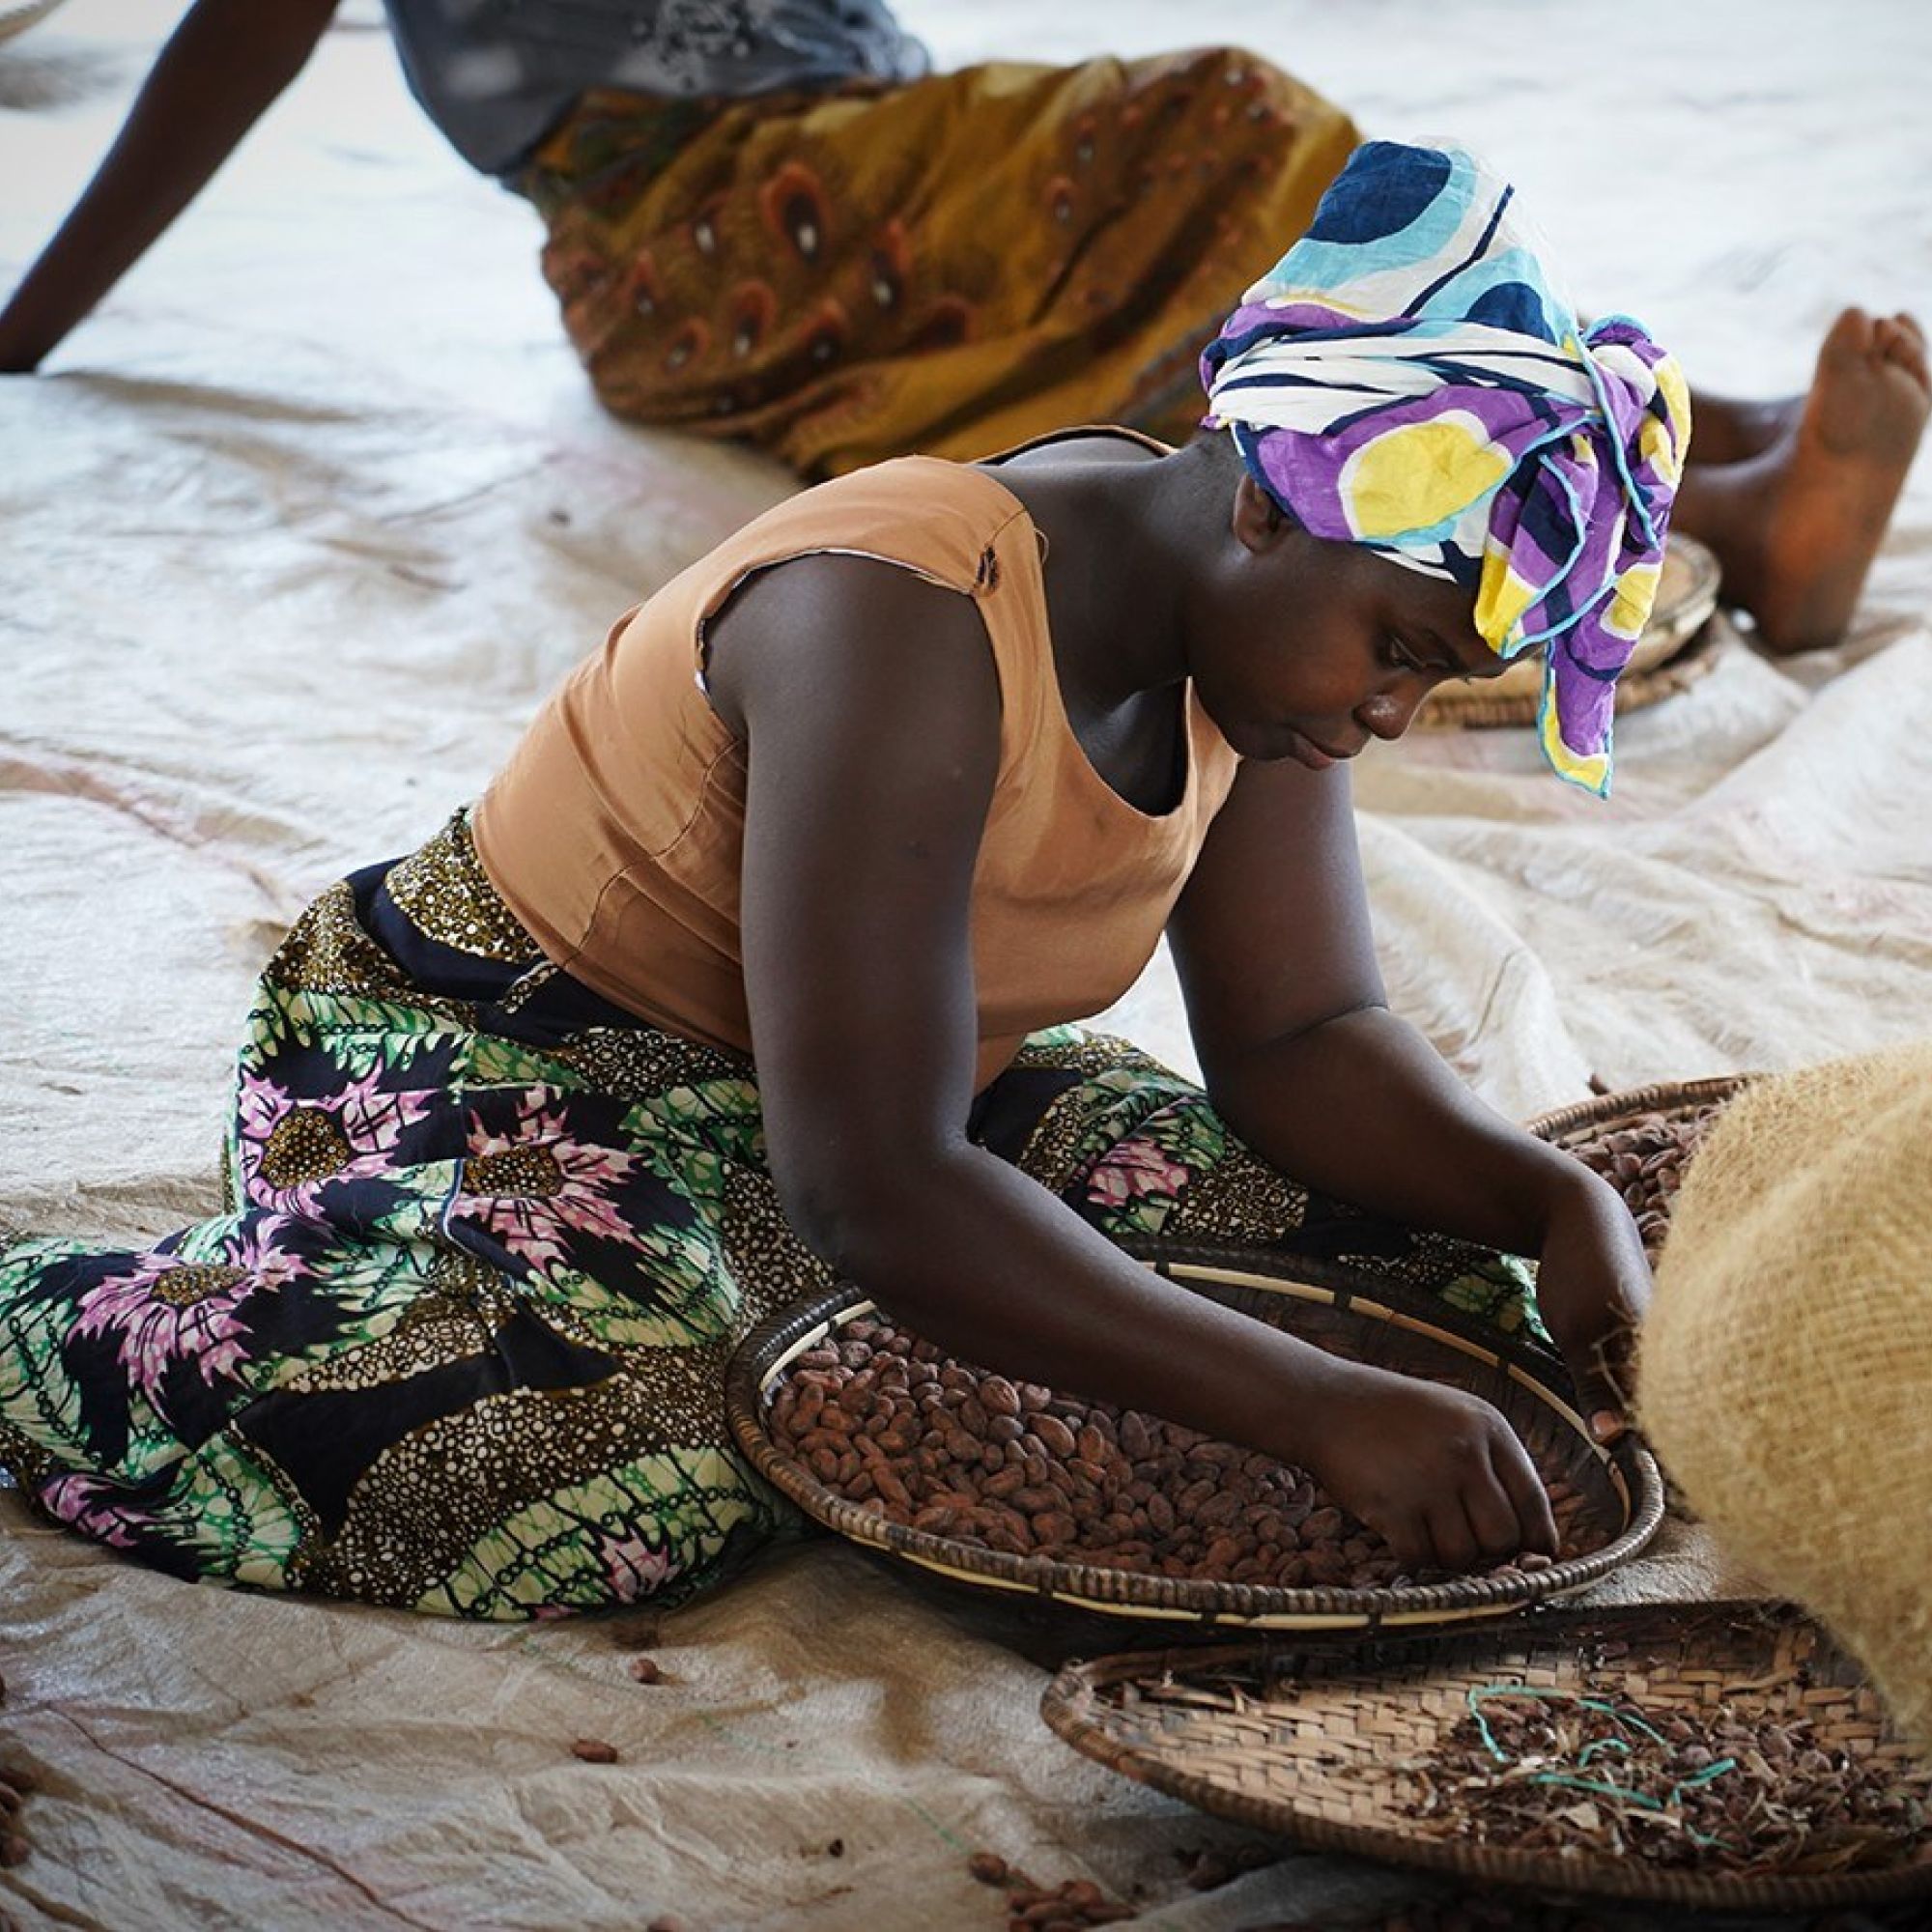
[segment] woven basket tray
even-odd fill
[[[1826,1747],[1885,1756],[1912,1771],[1912,1754],[1889,1733],[1875,1695],[1857,1667],[1795,1611],[1755,1605],[1672,1605],[1601,1611],[1547,1610],[1506,1629],[1380,1638],[1365,1647],[1262,1645],[1126,1654],[1065,1667],[1044,1692],[1041,1715],[1057,1735],[1110,1769],[1219,1815],[1289,1836],[1311,1848],[1347,1852],[1510,1886],[1732,1909],[1789,1910],[1932,1895],[1932,1840],[1900,1839],[1896,1862],[1850,1872],[1732,1874],[1660,1867],[1634,1857],[1526,1851],[1434,1836],[1406,1811],[1404,1760],[1440,1748],[1475,1688],[1520,1683],[1628,1700],[1648,1716],[1708,1716],[1725,1702],[1742,1720],[1809,1719]]]
[[[1702,1111],[1731,1099],[1759,1075],[1733,1074],[1682,1082],[1662,1083],[1612,1093],[1582,1102],[1538,1114],[1524,1122],[1526,1132],[1563,1148],[1627,1124],[1645,1114],[1656,1113],[1670,1119]]]
[[[1615,690],[1615,710],[1620,714],[1647,706],[1690,688],[1714,667],[1713,637],[1705,629],[1718,605],[1719,568],[1714,553],[1694,539],[1675,531],[1669,536],[1654,611]],[[1536,653],[1512,664],[1499,677],[1473,684],[1448,683],[1433,692],[1413,722],[1416,729],[1474,728],[1528,724],[1536,721],[1543,683],[1543,658]]]
[[[1281,1629],[1352,1631],[1492,1618],[1584,1586],[1638,1553],[1656,1533],[1664,1513],[1662,1481],[1650,1453],[1628,1437],[1605,1454],[1590,1440],[1557,1366],[1544,1353],[1520,1346],[1429,1297],[1353,1268],[1236,1249],[1141,1242],[1122,1245],[1177,1283],[1346,1356],[1469,1388],[1498,1407],[1522,1438],[1586,1497],[1583,1520],[1610,1538],[1601,1548],[1535,1573],[1383,1589],[1284,1588],[1144,1575],[1111,1567],[1007,1553],[893,1522],[833,1492],[767,1432],[767,1409],[790,1361],[837,1327],[874,1307],[855,1290],[828,1292],[783,1313],[754,1331],[733,1359],[726,1382],[727,1418],[738,1445],[761,1474],[814,1520],[854,1541],[977,1589],[1024,1593],[1104,1617]]]

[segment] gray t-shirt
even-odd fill
[[[668,97],[744,96],[797,86],[825,86],[862,75],[901,82],[928,71],[926,49],[900,29],[882,0],[384,0],[409,84],[426,112],[466,159],[487,174],[511,174],[584,91],[601,86]]]

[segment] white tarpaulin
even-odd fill
[[[412,107],[369,0],[353,0],[308,71],[201,202],[38,378],[0,384],[0,1218],[43,1232],[153,1236],[211,1208],[228,1069],[254,971],[305,899],[348,868],[411,848],[480,786],[541,695],[623,609],[792,486],[762,461],[613,424],[589,398],[534,267],[534,215],[466,171]],[[1292,1860],[1198,1898],[1180,1886],[1177,1850],[1243,1836],[1085,1763],[1044,1731],[1017,1617],[932,1594],[829,1542],[803,1548],[665,1625],[661,1688],[634,1685],[611,1624],[492,1630],[182,1586],[47,1530],[0,1494],[0,1747],[41,1767],[28,1863],[0,1875],[0,1907],[30,1925],[635,1927],[670,1909],[697,1927],[994,1927],[1002,1900],[965,1875],[967,1851],[989,1846],[1049,1879],[1090,1874],[1165,1929],[1248,1927],[1402,1889],[1403,1881],[1336,1861]],[[1616,798],[1602,806],[1547,777],[1527,733],[1420,737],[1362,761],[1362,833],[1393,997],[1492,1101],[1519,1115],[1611,1085],[1796,1064],[1932,1030],[1932,489],[1921,468],[1843,649],[1777,667],[1734,640],[1695,690],[1621,726]],[[1610,11],[1447,0],[1267,5],[1213,17],[1147,0],[907,2],[940,61],[1145,52],[1225,31],[1334,94],[1374,132],[1460,134],[1516,176],[1587,306],[1638,312],[1707,387],[1745,395],[1795,389],[1838,305],[1932,302],[1932,11],[1898,0],[1635,0]],[[175,8],[73,0],[0,55],[0,284],[31,258],[102,151]],[[1157,968],[1124,1007],[1130,1031],[1185,1063],[1173,989]],[[618,1765],[579,1764],[567,1745],[586,1733],[618,1746]]]

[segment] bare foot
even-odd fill
[[[1842,637],[1882,539],[1932,407],[1932,377],[1923,331],[1909,314],[1876,320],[1854,307],[1839,316],[1821,346],[1814,382],[1797,424],[1760,454],[1736,463],[1704,465],[1686,473],[1678,503],[1678,526],[1712,543],[1723,566],[1725,598],[1752,613],[1763,646],[1779,655],[1827,646]]]

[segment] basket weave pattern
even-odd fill
[[[1725,1908],[1792,1909],[1932,1895],[1932,1840],[1899,1839],[1897,1861],[1869,1869],[1813,1875],[1705,1873],[1585,1854],[1532,1852],[1441,1836],[1407,1814],[1412,1782],[1402,1762],[1438,1751],[1466,1712],[1471,1689],[1508,1683],[1629,1698],[1652,1718],[1710,1719],[1721,1702],[1745,1721],[1808,1719],[1829,1747],[1912,1765],[1912,1751],[1894,1737],[1864,1676],[1819,1629],[1792,1611],[1741,1605],[1666,1605],[1613,1611],[1547,1611],[1509,1629],[1379,1639],[1364,1647],[1267,1645],[1125,1655],[1065,1667],[1044,1693],[1042,1717],[1069,1745],[1114,1770],[1211,1812],[1323,1849],[1342,1851],[1512,1885]]]

